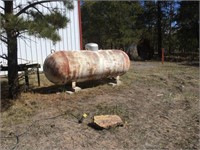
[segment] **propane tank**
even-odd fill
[[[130,61],[128,55],[124,52],[120,50],[105,50],[91,51],[87,51],[81,50],[83,51],[58,51],[49,55],[45,60],[43,67],[44,73],[48,80],[54,83],[55,84],[64,84],[72,82],[80,82],[89,80],[93,80],[105,78],[115,77],[120,76],[126,73],[129,69],[130,65]]]

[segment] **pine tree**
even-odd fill
[[[178,28],[178,38],[180,46],[181,51],[184,52],[197,52],[199,47],[199,1],[181,1],[180,4],[180,6],[178,10],[177,20]]]
[[[127,2],[119,1],[108,1],[104,2],[100,1],[96,2],[95,1],[91,2],[86,1],[82,6],[82,15],[83,35],[84,43],[90,42],[94,42],[98,43],[101,48],[120,48],[124,49],[130,44],[138,41],[138,37],[141,35],[140,31],[136,28],[136,24],[137,18],[141,12],[142,11],[140,3],[135,1],[136,2],[131,2],[125,1]]]

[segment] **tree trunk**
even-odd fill
[[[169,3],[170,7],[169,5],[170,8],[169,13],[170,13],[169,18],[170,16],[169,21],[169,40],[168,38],[169,42],[169,54],[171,54],[172,50],[172,24],[171,26],[174,15],[174,2]]]
[[[17,52],[17,38],[15,37],[9,37],[8,35],[9,40],[8,41],[8,76],[9,92],[9,98],[14,99],[18,98],[20,93],[19,87],[18,74],[18,69]]]
[[[162,56],[162,34],[161,21],[162,19],[161,12],[162,14],[161,9],[161,2],[159,1],[157,1],[157,24],[158,38],[158,54],[160,59]]]
[[[18,98],[20,94],[19,86],[18,75],[18,69],[17,52],[17,40],[16,31],[15,33],[14,29],[6,28],[7,39],[7,43],[8,61],[8,76],[9,94],[9,98],[14,99]],[[13,13],[13,1],[5,1],[5,14],[12,15]],[[9,20],[7,20],[7,23],[9,23]]]

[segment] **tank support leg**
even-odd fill
[[[81,88],[77,86],[76,87],[76,82],[72,82],[72,90],[73,92],[77,92],[81,90]]]
[[[114,87],[114,86],[119,85],[121,84],[120,77],[121,76],[114,77],[115,81],[114,82],[110,82],[109,84]]]
[[[76,82],[72,82],[70,90],[67,90],[66,93],[71,94],[72,94],[81,90],[81,88],[77,86],[76,87]]]
[[[76,86],[76,82],[72,82],[72,88],[74,89]]]
[[[119,85],[121,84],[120,77],[121,76],[118,76],[114,79],[116,80],[116,84]]]

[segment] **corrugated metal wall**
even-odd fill
[[[62,29],[58,31],[61,37],[61,41],[56,43],[57,44],[53,44],[53,42],[47,39],[45,39],[37,38],[33,36],[29,36],[25,34],[22,36],[25,38],[18,39],[18,62],[19,64],[28,63],[38,63],[42,65],[44,61],[48,54],[50,54],[52,49],[57,50],[55,51],[62,50],[80,50],[80,39],[79,22],[78,5],[78,1],[73,1],[74,7],[74,9],[69,11],[65,7],[61,2],[53,2],[46,4],[45,5],[45,6],[50,7],[58,7],[62,12],[64,14],[70,19],[70,21],[65,29]],[[7,50],[6,45],[2,42],[0,40],[0,55],[5,54],[7,54]],[[27,3],[27,0],[15,0],[15,5],[21,4],[23,5]],[[43,7],[39,6],[38,8],[41,12],[46,13],[47,11],[48,10]],[[3,59],[0,58],[0,60],[1,64],[6,65],[7,65],[7,61]],[[4,6],[3,2],[1,0],[0,2],[0,6]],[[0,72],[4,74],[6,73]]]

